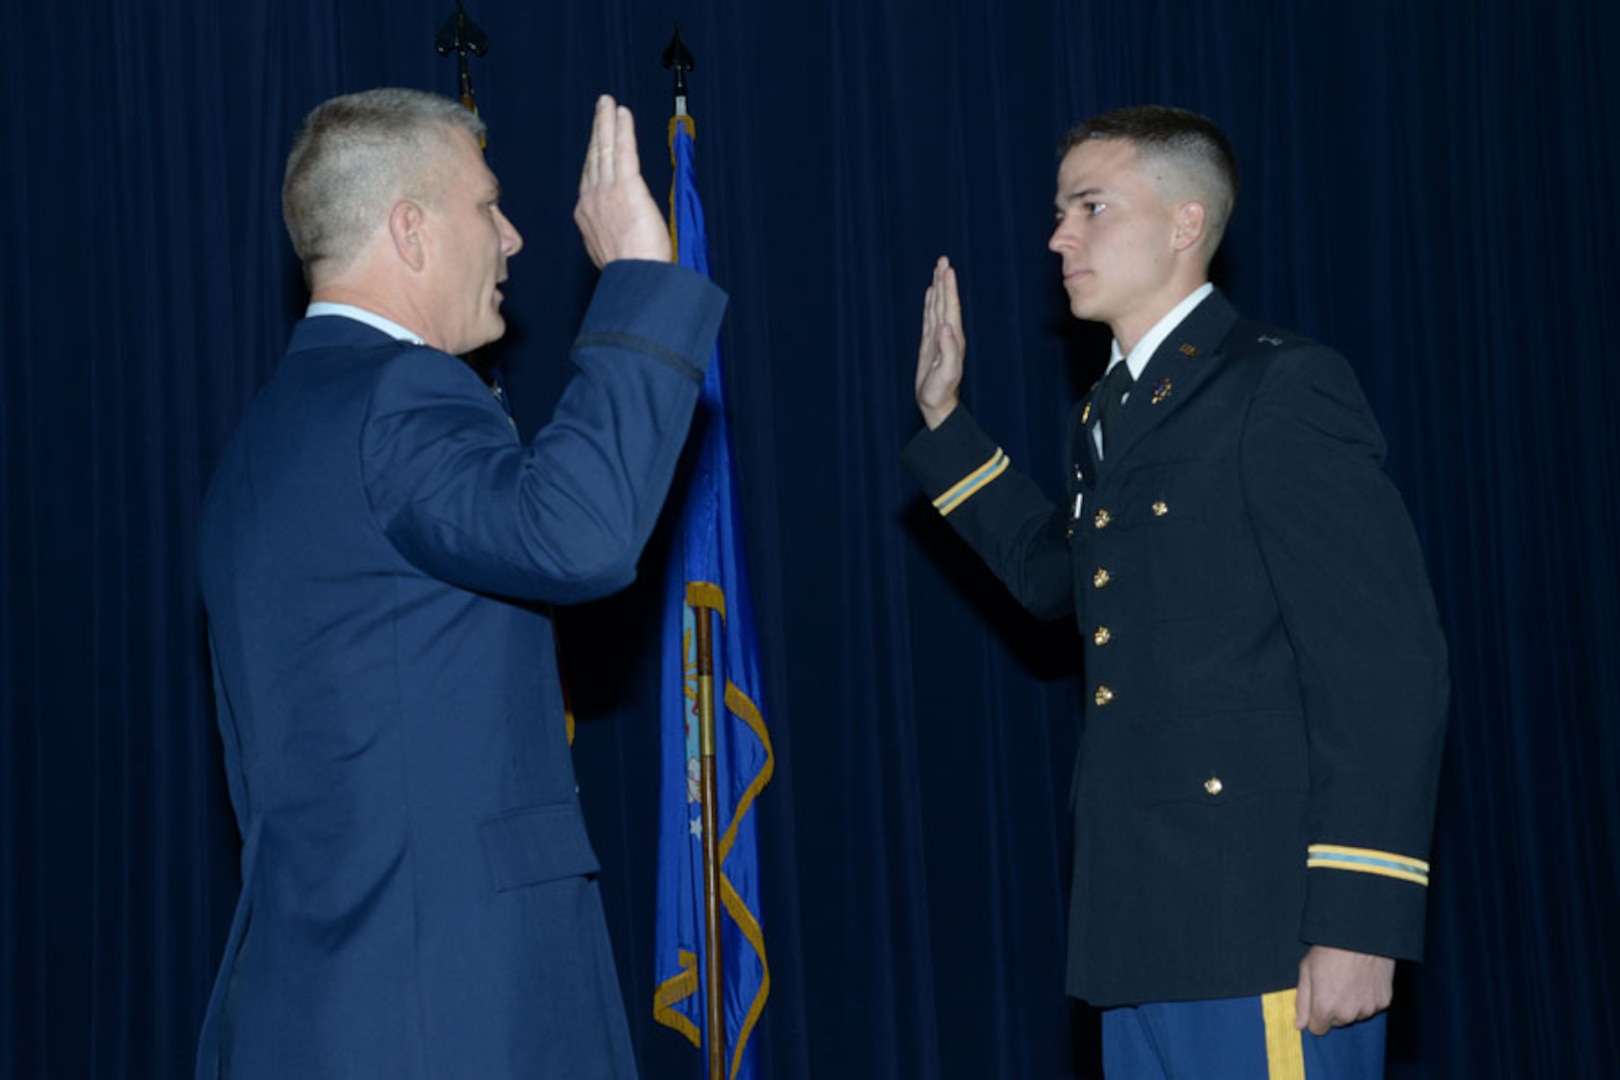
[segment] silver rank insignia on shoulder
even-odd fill
[[[1257,338],[1257,342],[1274,346],[1281,346],[1283,343],[1283,339],[1274,336],[1266,335],[1262,335]]]
[[[1167,377],[1162,377],[1154,384],[1151,391],[1151,404],[1158,405],[1171,396],[1173,385],[1171,380]]]

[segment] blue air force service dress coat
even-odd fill
[[[1245,996],[1294,987],[1300,958],[1312,943],[1407,959],[1421,953],[1432,820],[1448,693],[1447,656],[1418,544],[1399,496],[1382,471],[1384,443],[1350,367],[1332,350],[1282,330],[1244,321],[1218,291],[1199,304],[1153,355],[1115,419],[1101,459],[1091,436],[1100,387],[1077,407],[1069,431],[1068,502],[1056,508],[959,407],[937,430],[921,432],[903,458],[943,515],[1030,611],[1044,617],[1077,616],[1084,641],[1085,712],[1072,799],[1075,831],[1067,986],[1071,994],[1102,1006]]]
[[[577,798],[549,619],[542,604],[586,601],[626,586],[667,491],[723,313],[724,295],[703,277],[663,263],[617,262],[605,267],[571,355],[578,368],[549,424],[525,447],[487,387],[462,360],[341,317],[310,317],[296,326],[286,355],[234,435],[213,478],[201,520],[201,569],[230,792],[242,837],[242,891],[201,1036],[197,1076],[276,1080],[634,1076],[625,1015],[594,876],[598,868]]]

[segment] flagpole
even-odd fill
[[[689,593],[688,600],[693,612],[697,677],[705,927],[707,1050],[709,1080],[725,1080],[726,1024],[724,1010],[724,974],[721,937],[721,885],[718,771],[716,760],[716,717],[713,654],[713,619],[722,616],[713,607],[699,603]],[[681,38],[678,25],[662,59],[664,68],[673,69],[674,125],[688,119],[686,73],[695,68],[695,59]]]
[[[458,64],[459,99],[461,104],[476,115],[478,109],[472,85],[469,54],[482,58],[488,52],[489,42],[483,30],[467,16],[461,1],[457,0],[456,9],[446,20],[435,36],[435,49],[442,57],[456,53]],[[480,137],[480,149],[485,147],[485,139]]]
[[[693,606],[697,667],[702,804],[703,868],[705,907],[705,949],[708,978],[706,983],[707,1053],[710,1080],[724,1080],[725,1039],[726,1033],[723,1004],[724,969],[722,965],[718,793],[718,771],[716,767],[716,749],[712,627],[715,611],[708,606]]]

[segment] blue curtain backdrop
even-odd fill
[[[1074,635],[1026,618],[919,503],[895,460],[917,423],[910,387],[922,291],[934,256],[947,252],[961,269],[973,410],[1020,464],[1057,487],[1062,419],[1099,368],[1106,339],[1068,320],[1047,238],[1058,135],[1073,121],[1119,103],[1166,100],[1210,113],[1233,136],[1245,182],[1217,277],[1244,310],[1331,342],[1352,358],[1391,442],[1390,470],[1417,520],[1451,645],[1456,690],[1436,842],[1429,961],[1403,974],[1393,1017],[1392,1075],[1407,1077],[1601,1077],[1619,1072],[1620,782],[1619,447],[1609,413],[1620,392],[1611,346],[1620,101],[1611,58],[1620,18],[1609,2],[1300,5],[1277,0],[900,0],[752,6],[708,0],[474,1],[470,11],[494,42],[473,72],[508,210],[528,239],[506,294],[511,335],[498,349],[529,431],[545,420],[592,277],[569,218],[593,95],[611,89],[636,110],[653,191],[667,190],[668,79],[657,63],[676,20],[694,49],[713,275],[733,296],[723,341],[778,772],[757,810],[774,991],[756,1038],[762,1075],[783,1079],[1096,1076],[1093,1016],[1061,996],[1066,797],[1078,702]],[[277,211],[280,166],[297,120],[324,96],[379,83],[454,90],[453,66],[430,47],[448,0],[246,0],[218,5],[95,0],[12,9],[0,136],[0,478],[6,507],[0,561],[0,1073],[9,1079],[183,1076],[236,890],[236,849],[211,713],[193,540],[196,507],[223,440],[275,361],[304,296]],[[660,538],[630,592],[565,616],[566,652],[581,719],[577,755],[639,1057],[647,1077],[688,1077],[698,1066],[684,1040],[651,1022]]]

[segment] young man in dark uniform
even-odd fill
[[[915,394],[926,424],[903,457],[939,511],[1028,609],[1043,617],[1076,616],[1085,641],[1086,706],[1075,792],[1075,842],[1067,990],[1104,1009],[1104,1066],[1111,1078],[1379,1077],[1395,961],[1421,954],[1430,837],[1448,691],[1447,657],[1420,551],[1401,499],[1382,471],[1384,442],[1349,365],[1337,353],[1292,333],[1245,320],[1208,280],[1208,267],[1234,206],[1238,175],[1229,143],[1211,121],[1186,111],[1149,105],[1103,114],[1068,134],[1058,174],[1053,249],[1075,317],[1106,323],[1115,335],[1110,366],[1070,421],[1067,499],[1057,506],[1019,472],[958,402],[965,347],[955,273],[942,257],[926,297]]]

